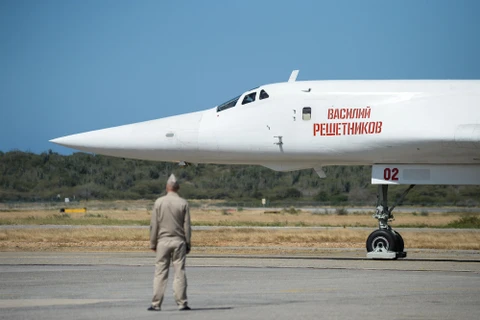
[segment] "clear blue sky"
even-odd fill
[[[71,134],[210,108],[250,88],[266,83],[286,81],[293,69],[300,69],[299,80],[336,79],[480,79],[480,1],[444,0],[377,1],[359,0],[266,1],[258,0],[227,1],[213,0],[195,1],[59,0],[1,0],[0,8],[0,151],[20,150],[40,153],[49,149],[67,154],[73,151],[48,143],[49,139]]]

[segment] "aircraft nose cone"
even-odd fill
[[[154,120],[76,134],[57,138],[50,140],[50,142],[67,147],[87,152],[120,157],[152,160],[163,159],[166,161],[173,161],[179,157],[181,151],[195,152],[198,148],[198,133],[200,122],[202,118],[202,113],[198,112]]]
[[[57,138],[50,140],[50,142],[66,147],[75,149],[78,147],[86,146],[84,145],[87,143],[82,143],[78,138],[74,137],[79,135],[70,135],[72,136],[68,136]]]
[[[49,140],[49,142],[64,146],[65,146],[65,143],[63,142],[63,138],[57,138]]]
[[[49,140],[52,142],[63,146],[85,151],[90,151],[95,152],[95,149],[112,149],[123,148],[127,146],[129,142],[128,136],[131,136],[131,132],[128,132],[128,128],[124,127],[123,130],[118,130],[123,127],[115,127],[117,128],[112,128],[93,131],[71,135]]]

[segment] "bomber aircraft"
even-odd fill
[[[388,224],[393,218],[392,211],[395,206],[387,206],[388,185],[409,184],[402,198],[416,185],[459,185],[480,184],[480,80],[364,80],[296,81],[298,70],[294,70],[287,82],[259,86],[211,109],[148,121],[71,135],[54,139],[51,142],[78,150],[116,157],[184,163],[205,163],[259,165],[278,171],[290,171],[313,168],[321,178],[326,176],[323,167],[331,165],[372,165],[371,183],[378,185],[378,203],[374,215],[380,226],[370,234],[366,242],[367,257],[377,259],[393,259],[405,257],[403,238]]]

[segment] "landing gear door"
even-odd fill
[[[408,165],[386,164],[378,164],[372,166],[372,184],[400,184],[431,185],[480,185],[480,165],[457,165],[453,164],[449,165]]]

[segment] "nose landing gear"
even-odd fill
[[[379,221],[379,228],[370,234],[366,242],[367,258],[376,259],[391,259],[404,258],[408,255],[404,250],[404,241],[400,234],[392,229],[388,222],[394,220],[392,212],[396,205],[402,202],[405,197],[408,193],[415,185],[411,185],[406,189],[397,202],[389,210],[387,200],[388,192],[388,185],[379,185],[377,195],[378,199],[378,203],[375,214],[372,216]]]

